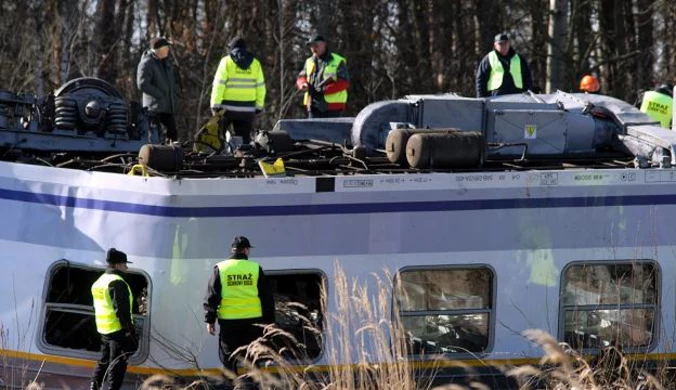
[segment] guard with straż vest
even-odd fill
[[[133,295],[131,289],[123,277],[129,262],[125,253],[112,248],[108,250],[106,258],[107,268],[105,273],[91,286],[97,331],[101,336],[101,357],[94,371],[90,386],[91,390],[118,390],[122,385],[127,367],[127,359],[136,351],[138,344],[133,323],[132,309],[133,305]]]
[[[232,253],[230,258],[215,265],[209,280],[207,291],[204,302],[205,318],[208,334],[215,335],[215,323],[217,319],[220,328],[219,339],[219,356],[226,369],[236,374],[238,359],[244,359],[246,352],[242,351],[235,352],[238,348],[247,346],[252,342],[263,336],[263,325],[275,323],[275,304],[271,289],[260,265],[248,258],[252,247],[247,237],[239,236],[234,239],[231,248]]]
[[[652,91],[648,91],[643,94],[639,105],[640,111],[645,113],[653,119],[660,122],[660,126],[664,128],[670,129],[672,120],[673,110],[673,85],[666,83]]]

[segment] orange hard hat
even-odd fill
[[[580,89],[581,91],[592,92],[598,92],[600,88],[600,85],[596,77],[592,75],[585,75],[582,79],[580,83]]]

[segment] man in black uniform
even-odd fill
[[[97,330],[101,335],[101,357],[95,369],[91,383],[91,390],[100,390],[105,382],[109,385],[104,390],[118,390],[122,385],[127,367],[127,359],[138,347],[133,324],[132,311],[133,296],[130,288],[123,278],[128,263],[126,254],[111,247],[107,253],[106,261],[108,266],[104,274],[91,287],[95,312]]]
[[[208,283],[207,293],[204,300],[205,320],[209,334],[215,335],[215,324],[217,317],[220,329],[219,344],[219,358],[226,368],[236,375],[237,360],[246,355],[244,351],[235,352],[238,348],[246,346],[264,335],[262,325],[275,323],[275,304],[271,289],[259,264],[248,259],[252,247],[246,237],[240,236],[235,238],[232,244],[232,254],[230,258],[217,264],[214,268]]]

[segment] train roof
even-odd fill
[[[66,168],[124,173],[135,172],[168,177],[216,177],[305,176],[445,172],[498,171],[543,169],[592,168],[664,168],[676,165],[676,137],[671,130],[659,127],[659,123],[626,102],[603,95],[565,93],[541,94],[527,93],[479,99],[450,94],[436,95],[410,95],[400,99],[376,102],[363,108],[356,117],[323,119],[282,119],[271,129],[259,130],[251,144],[243,145],[235,137],[212,144],[201,138],[171,145],[159,145],[160,137],[144,111],[137,103],[127,101],[114,87],[102,80],[86,78],[71,81],[49,96],[40,97],[0,91],[0,143],[2,160]]]

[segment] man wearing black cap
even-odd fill
[[[216,264],[210,277],[204,302],[205,318],[208,333],[214,335],[216,318],[220,326],[219,346],[219,356],[221,361],[228,370],[236,374],[237,360],[245,355],[246,351],[235,352],[238,348],[246,346],[263,335],[263,330],[260,324],[271,324],[275,322],[275,305],[271,289],[259,264],[248,259],[252,247],[247,237],[237,236],[232,243],[232,254],[229,259]]]
[[[350,84],[348,72],[346,66],[346,59],[334,52],[328,50],[326,41],[322,36],[316,35],[307,42],[313,55],[307,59],[297,79],[297,86],[299,90],[305,92],[303,104],[310,118],[319,118],[338,117],[345,110],[348,95],[347,90]]]
[[[129,286],[123,278],[129,262],[125,253],[112,248],[106,253],[107,270],[91,287],[97,331],[101,334],[101,357],[95,369],[91,382],[91,390],[100,390],[106,382],[108,386],[104,389],[116,390],[121,388],[126,371],[128,357],[137,350],[137,342],[132,318],[133,295]]]
[[[160,37],[150,40],[150,49],[144,52],[137,70],[137,87],[143,92],[142,101],[143,106],[147,111],[159,130],[163,125],[166,132],[166,138],[163,137],[162,141],[178,141],[178,134],[174,115],[177,107],[177,88],[176,75],[173,67],[168,58],[171,42],[165,38]]]
[[[519,93],[533,89],[531,73],[528,63],[525,58],[515,52],[511,47],[509,38],[507,34],[502,33],[495,36],[493,47],[494,49],[485,56],[480,63],[476,75],[476,91],[477,97],[488,97],[493,96]]]
[[[250,143],[255,115],[263,111],[266,92],[265,81],[261,64],[248,49],[245,40],[241,37],[236,37],[231,40],[229,54],[221,59],[213,81],[211,97],[212,114],[224,109],[224,122],[221,129],[225,130],[232,124],[235,135],[242,137],[244,143]]]

